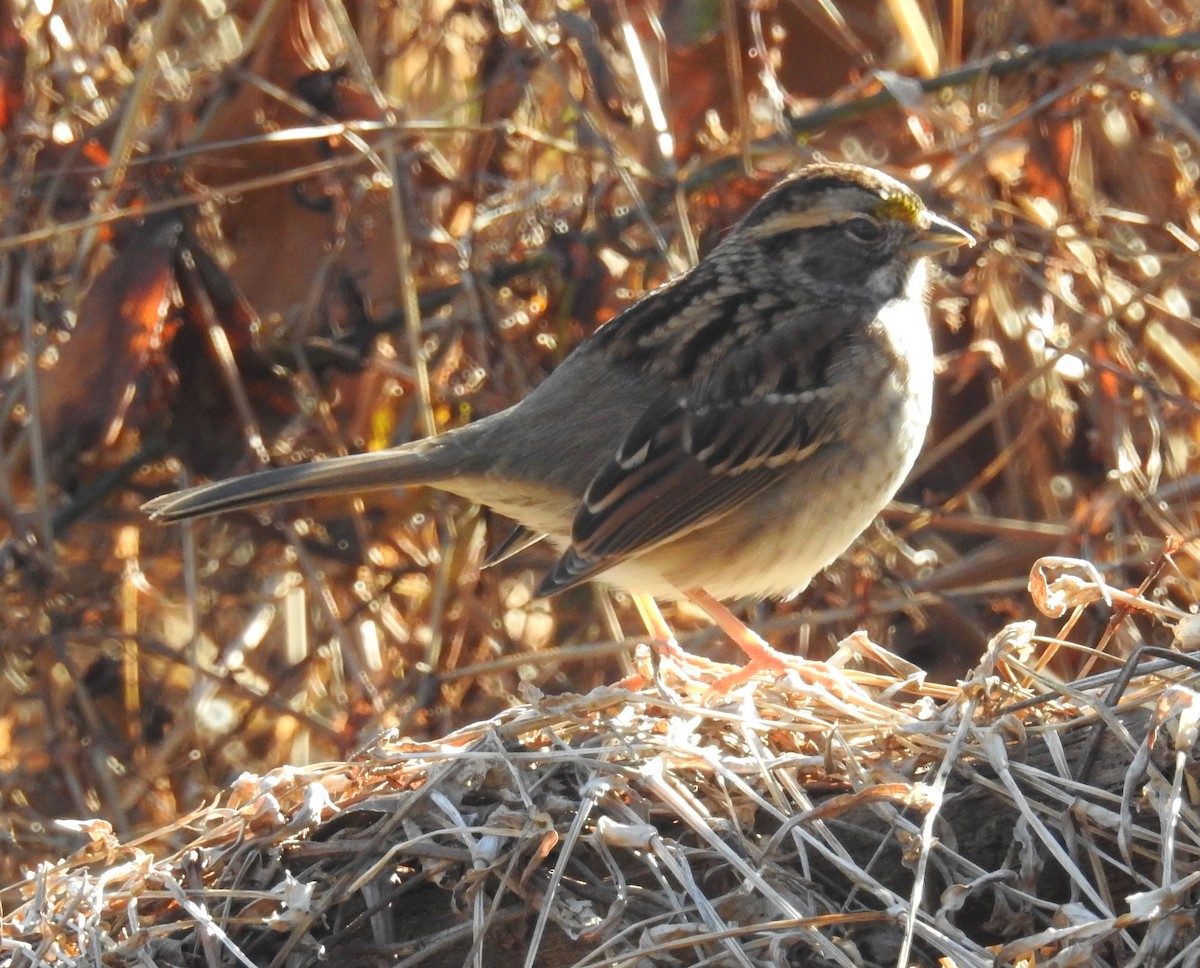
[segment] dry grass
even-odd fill
[[[550,966],[708,964],[781,965],[1193,964],[1200,952],[1193,902],[1200,879],[1200,824],[1188,786],[1197,736],[1196,672],[1172,660],[1112,691],[1096,680],[1046,692],[1040,645],[1027,623],[1004,630],[959,688],[927,685],[920,673],[870,647],[864,637],[848,640],[833,658],[835,668],[884,659],[899,673],[848,672],[841,697],[785,677],[716,706],[704,700],[705,679],[668,665],[651,687],[543,697],[428,744],[389,735],[345,762],[243,774],[217,803],[191,812],[142,842],[122,843],[100,819],[63,825],[88,843],[57,865],[45,865],[6,905],[4,964],[126,965],[297,964]],[[1071,576],[1069,568],[1046,585],[1046,604],[1066,609],[1119,591]],[[158,860],[145,847],[156,839],[187,841],[176,853]]]
[[[856,630],[946,683],[967,674],[1008,622],[1021,622],[1045,675],[1066,679],[1122,662],[1140,646],[1172,647],[1172,633],[1147,607],[1187,609],[1196,598],[1198,209],[1196,104],[1200,14],[1190,3],[949,3],[939,21],[923,5],[860,3],[808,20],[797,5],[590,5],[590,15],[550,5],[259,3],[220,13],[175,2],[126,8],[65,0],[52,9],[0,7],[0,122],[6,165],[0,258],[6,431],[0,441],[0,886],[4,946],[29,931],[27,890],[93,891],[92,918],[110,901],[82,876],[144,852],[111,897],[155,871],[196,892],[234,884],[275,891],[282,868],[273,860],[249,881],[219,866],[261,792],[243,793],[210,853],[190,854],[188,821],[239,776],[294,765],[289,797],[337,776],[331,795],[363,832],[382,822],[362,799],[464,761],[440,755],[438,737],[476,738],[475,722],[504,721],[491,733],[537,755],[551,789],[574,769],[546,752],[602,740],[594,707],[608,682],[635,672],[636,613],[621,597],[590,589],[547,604],[530,598],[544,552],[480,570],[504,524],[442,497],[417,491],[219,519],[187,529],[150,527],[136,509],[144,498],[189,479],[404,440],[499,409],[523,395],[588,331],[707,247],[776,176],[818,155],[886,165],[981,237],[938,281],[935,334],[942,363],[934,427],[916,475],[878,525],[795,604],[750,607],[751,618],[781,648],[825,656]],[[978,678],[930,721],[932,739],[907,747],[914,711],[900,705],[873,728],[897,730],[894,747],[856,750],[858,769],[825,757],[821,782],[861,794],[876,767],[915,784],[966,753],[952,743],[961,723],[1009,726],[968,707]],[[694,789],[711,792],[767,720],[807,758],[843,714],[759,690],[735,727],[691,698],[683,719],[713,753]],[[1037,614],[1025,591],[1032,563],[1053,554],[1086,560],[1109,589],[1136,589],[1133,610],[1110,594],[1056,619]],[[1163,820],[1158,843],[1194,844],[1182,767],[1164,774],[1173,802],[1139,786]],[[1123,898],[1179,874],[1125,864],[1141,880],[1093,903],[1069,874],[1092,925],[1130,917]],[[1186,687],[1150,680],[1129,704],[1160,716],[1123,746],[1132,751],[1188,702]],[[271,826],[239,850],[285,844],[308,864],[317,814]],[[780,784],[764,767],[754,794],[789,816],[811,809],[797,795],[816,773]],[[1099,956],[1126,965],[1151,936],[1123,920]],[[650,729],[664,700],[644,691],[605,709],[629,708],[623,730]],[[671,615],[689,646],[723,659],[732,655],[692,614]],[[1075,695],[1040,721],[1065,729],[1096,702]],[[175,899],[155,908],[173,945],[188,930],[164,925],[197,913]],[[1079,908],[1031,905],[1028,938]],[[651,741],[628,751],[624,781],[661,755]],[[411,737],[416,758],[399,765],[384,734]],[[812,917],[819,907],[766,907],[761,918]],[[572,836],[600,850],[596,813]],[[96,846],[59,823],[88,816]],[[546,892],[539,859],[520,888]],[[408,807],[435,823],[430,790]],[[729,862],[688,822],[697,849]],[[320,904],[372,903],[353,891]],[[337,863],[371,865],[368,848]],[[794,717],[819,731],[795,740]],[[494,884],[464,906],[492,903]]]

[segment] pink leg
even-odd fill
[[[773,672],[777,675],[793,670],[807,683],[824,689],[834,695],[845,699],[850,693],[861,697],[862,693],[839,671],[821,662],[812,661],[780,652],[770,647],[765,640],[742,622],[722,604],[706,592],[699,588],[687,591],[687,597],[741,648],[749,660],[743,667],[718,679],[711,688],[711,693],[719,695],[751,679],[762,671]]]
[[[664,652],[674,658],[679,658],[682,653],[674,634],[668,625],[661,611],[652,597],[643,593],[632,593],[632,600],[652,640],[660,644]]]
[[[653,597],[640,593],[632,593],[631,597],[635,605],[651,639],[659,643],[661,653],[683,666],[697,667],[710,671],[719,667],[728,668],[724,663],[716,663],[685,651],[680,647],[674,634]],[[730,615],[732,621],[737,622],[736,618]]]

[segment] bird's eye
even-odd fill
[[[884,237],[884,231],[881,225],[873,219],[863,216],[850,219],[844,223],[845,231],[855,240],[864,243],[877,243]]]

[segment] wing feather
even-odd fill
[[[642,413],[612,458],[593,477],[573,523],[571,545],[538,587],[538,594],[551,594],[579,584],[621,562],[717,521],[789,475],[791,466],[840,438],[844,429],[834,415],[845,410],[831,404],[837,391],[831,372],[846,352],[850,319],[824,320],[818,329],[811,318],[797,318],[723,356],[701,380],[674,385]],[[741,319],[743,309],[727,302],[719,310]]]

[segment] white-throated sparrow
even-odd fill
[[[516,405],[477,422],[394,449],[275,469],[158,497],[144,508],[164,522],[306,496],[428,484],[493,507],[535,534],[547,534],[564,550],[537,590],[549,595],[594,577],[659,597],[689,596],[737,635],[713,599],[795,593],[849,545],[893,495],[916,459],[930,416],[933,364],[926,295],[926,257],[972,241],[970,234],[928,211],[911,188],[865,166],[822,164],[803,169],[769,191],[701,263],[628,308],[580,344],[538,388]],[[756,638],[739,640],[755,667],[785,662]]]

